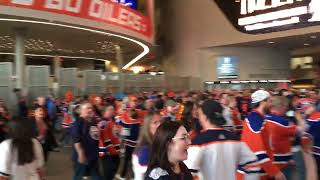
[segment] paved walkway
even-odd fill
[[[72,148],[64,148],[59,152],[50,152],[49,159],[46,169],[47,178],[45,179],[50,180],[71,180],[72,178],[73,171],[72,166],[71,156]]]

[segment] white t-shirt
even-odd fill
[[[9,177],[10,177],[10,180],[40,180],[37,170],[38,169],[44,166],[44,160],[43,155],[42,148],[40,144],[36,139],[32,139],[34,147],[35,158],[34,161],[28,164],[22,165],[18,165],[17,158],[17,152],[12,150],[12,141],[11,139],[3,141],[0,145],[0,176]]]

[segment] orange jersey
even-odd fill
[[[115,155],[119,155],[120,148],[120,144],[119,135],[120,127],[113,121],[107,121],[103,128],[100,129],[99,134],[99,156],[102,157],[106,155],[106,154],[111,156]]]
[[[270,144],[272,151],[274,155],[274,164],[275,164],[281,169],[287,166],[292,159],[292,154],[291,150],[292,146],[292,141],[297,131],[297,129],[296,125],[291,125],[288,120],[283,117],[282,117],[270,114],[272,115],[266,115],[266,125],[269,131],[270,135]]]
[[[270,142],[269,140],[270,134],[267,129],[265,120],[264,116],[259,113],[254,111],[249,114],[247,119],[243,123],[243,128],[241,140],[246,143],[249,147],[255,154],[257,156],[258,160],[253,166],[248,169],[247,173],[256,173],[260,173],[261,180],[267,176],[272,177],[280,171],[278,167],[274,163],[273,165],[274,159],[273,152],[269,146]],[[249,170],[252,168],[252,171]]]
[[[139,120],[140,118],[142,125],[144,121],[144,119],[148,113],[149,112],[145,110],[141,110],[137,109],[136,111],[139,117]]]
[[[63,113],[63,120],[62,124],[61,124],[63,128],[70,128],[71,125],[73,121],[71,117],[68,113]]]

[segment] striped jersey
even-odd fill
[[[312,136],[313,140],[313,143],[312,152],[314,156],[317,160],[320,160],[320,112],[314,112],[307,120],[307,122],[309,126],[307,133],[308,133]]]
[[[196,170],[199,172],[199,178],[206,180],[216,179],[223,180],[232,180],[236,179],[236,173],[238,165],[245,165],[248,163],[256,161],[256,157],[246,144],[240,141],[240,138],[232,132],[225,130],[221,128],[214,128],[203,131],[192,140],[192,144],[188,150],[188,158],[185,163],[189,169]]]
[[[279,116],[272,114],[270,114],[265,116],[266,120],[266,124],[270,134],[270,144],[274,157],[274,164],[275,164],[281,169],[287,166],[292,159],[292,154],[291,150],[294,138],[296,134],[297,130],[297,129],[296,125],[289,124],[289,120],[284,117]]]
[[[116,156],[119,155],[120,149],[120,145],[119,134],[120,128],[114,121],[110,120],[108,121],[102,121],[99,123],[100,128],[99,131],[99,156],[102,157],[106,155],[112,156]],[[101,123],[105,123],[103,127],[100,126]]]
[[[242,133],[241,140],[246,143],[249,147],[255,154],[258,160],[253,166],[245,171],[241,171],[247,174],[258,174],[262,178],[267,175],[270,177],[272,177],[280,171],[277,165],[273,164],[274,158],[273,152],[270,146],[270,133],[266,127],[265,117],[261,114],[259,112],[253,111],[248,116],[243,123],[243,129]]]
[[[71,118],[70,112],[70,108],[68,103],[64,103],[61,107],[61,111],[63,116],[63,120],[61,124],[63,128],[70,128],[72,123],[73,123],[72,116]]]
[[[126,112],[123,112],[117,119],[118,122],[121,127],[121,134],[123,137],[123,144],[127,147],[135,148],[139,134],[140,127],[141,121],[138,117],[138,119],[134,119],[130,117],[129,116]]]

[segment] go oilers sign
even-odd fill
[[[235,27],[239,30],[246,33],[261,33],[285,30],[289,29],[306,27],[307,26],[316,25],[320,24],[320,0],[240,0],[235,2],[234,0],[215,0],[218,5]]]
[[[84,19],[102,22],[106,24],[110,24],[120,26],[124,28],[138,33],[148,39],[153,37],[151,16],[146,16],[135,10],[137,6],[136,1],[132,0],[0,0],[0,5],[23,8],[54,13],[72,16]]]

